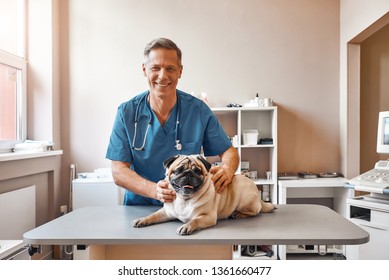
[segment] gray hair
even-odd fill
[[[181,65],[182,57],[182,53],[181,51],[175,43],[169,39],[165,38],[158,38],[151,41],[151,42],[147,44],[144,50],[144,53],[145,61],[148,59],[150,51],[154,49],[161,48],[169,49],[171,50],[175,50],[177,54],[179,61],[179,65]]]

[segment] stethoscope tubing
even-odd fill
[[[149,96],[149,93],[142,97],[141,99],[137,106],[136,110],[135,111],[134,134],[133,140],[132,143],[132,148],[138,151],[143,151],[145,146],[148,132],[152,122],[152,114],[151,109],[147,101],[147,97]],[[137,135],[137,130],[138,118],[139,108],[141,105],[142,101],[144,101],[148,110],[148,119],[149,119],[145,134],[143,140],[142,146],[140,147],[135,147],[135,142]],[[176,143],[175,147],[178,151],[182,149],[182,144],[180,144],[180,140],[178,138],[178,131],[180,120],[179,121],[180,111],[180,101],[178,93],[177,96],[177,111],[176,116],[175,137],[175,143]]]

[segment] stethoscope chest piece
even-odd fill
[[[176,145],[175,146],[176,150],[180,151],[181,149],[182,151],[182,144],[178,142],[180,142],[180,140],[174,140],[176,141]]]

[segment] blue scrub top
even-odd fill
[[[213,113],[205,103],[197,98],[181,91],[177,90],[178,100],[165,125],[161,126],[158,119],[150,107],[147,100],[149,90],[120,105],[118,109],[106,155],[107,159],[130,163],[133,170],[141,176],[153,182],[157,182],[165,178],[165,170],[163,166],[163,162],[173,156],[180,154],[189,155],[203,152],[205,156],[215,156],[223,153],[231,146],[231,142]],[[149,204],[162,205],[160,201],[138,195],[126,190],[123,204],[132,205],[145,205]],[[138,121],[135,142],[136,149],[142,147],[149,121],[150,125],[147,135],[144,150],[140,151],[132,148],[135,131],[135,116],[138,109],[137,117]],[[175,147],[176,143],[176,126],[177,116],[179,121],[177,137],[182,145],[182,150],[177,151]]]

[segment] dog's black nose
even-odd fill
[[[197,177],[190,176],[188,179],[189,181],[188,185],[190,185],[194,187],[199,187],[202,183],[202,181]]]
[[[191,170],[188,170],[183,173],[183,174],[177,181],[181,187],[182,186],[189,185],[193,187],[198,187],[202,184],[202,180]]]

